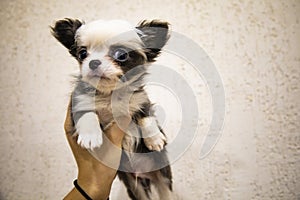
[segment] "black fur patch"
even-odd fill
[[[62,44],[69,50],[70,54],[76,57],[76,53],[75,36],[77,30],[83,23],[80,21],[76,19],[65,18],[65,19],[57,21],[54,26],[55,27],[51,27],[52,33],[53,36]]]
[[[136,28],[142,32],[138,33],[145,46],[146,50],[146,54],[148,58],[148,61],[153,62],[154,60],[159,54],[162,48],[166,43],[168,40],[170,36],[169,31],[169,24],[170,23],[157,20],[155,20],[149,21],[145,20],[141,22],[140,22]]]
[[[134,68],[134,67],[141,66],[147,62],[144,55],[142,55],[141,49],[131,49],[127,47],[124,45],[120,45],[116,44],[111,46],[110,47],[108,54],[114,61],[116,64],[120,66],[124,74],[125,74],[130,70]],[[123,62],[115,60],[111,54],[118,48],[120,48],[124,49],[128,52],[129,56],[128,60],[127,60]],[[134,69],[137,70],[138,70],[138,68]],[[133,74],[137,74],[136,72]],[[144,71],[146,70],[144,69],[143,69]]]

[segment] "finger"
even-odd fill
[[[64,126],[65,133],[68,134],[73,134],[75,130],[74,129],[74,122],[72,118],[72,101],[70,98],[69,104],[67,110]]]
[[[121,146],[123,139],[125,135],[125,132],[120,129],[116,124],[114,124],[106,131],[105,132],[106,137],[114,144],[117,146]]]

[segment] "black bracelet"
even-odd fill
[[[74,184],[75,187],[81,194],[83,196],[88,200],[92,200],[92,198],[78,185],[77,180],[78,179],[74,180],[73,184]],[[106,199],[109,200],[109,199],[110,198]]]
[[[88,200],[92,200],[92,198],[78,185],[77,180],[78,179],[74,180],[74,182],[73,183],[75,187],[81,194],[83,196]]]

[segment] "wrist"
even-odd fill
[[[111,186],[111,184],[106,183],[106,185],[104,185],[97,181],[86,181],[86,179],[78,179],[77,182],[77,186],[83,190],[83,192],[75,186],[77,191],[84,197],[85,197],[84,193],[85,194],[92,199],[107,200],[108,196],[109,197]],[[86,199],[88,199],[87,197]]]

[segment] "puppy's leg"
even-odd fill
[[[119,177],[121,181],[123,181],[127,189],[128,194],[131,199],[134,200],[149,200],[150,186],[150,182],[148,183],[141,179],[139,179],[135,177],[130,173],[123,172],[119,171],[118,174]]]
[[[160,200],[171,200],[172,198],[172,178],[170,165],[165,167],[156,172],[156,175],[154,179],[153,180],[153,184],[156,188],[160,198]]]
[[[156,117],[150,116],[146,117],[145,117],[138,120],[138,123],[141,128],[142,134],[143,139],[145,144],[149,150],[161,151],[164,147],[166,143],[166,138],[165,136],[159,128],[155,118]]]
[[[95,97],[94,92],[87,92],[94,89],[89,85],[79,80],[78,84],[72,94],[72,105],[73,119],[75,123],[75,127],[78,135],[78,141],[77,139],[78,144],[85,148],[92,149],[98,147],[102,144],[102,131],[100,127],[100,123],[97,115],[95,112]]]
[[[168,182],[167,178],[163,177],[161,177],[161,179],[153,184],[156,188],[160,198],[160,200],[171,200],[172,198],[172,193],[169,188],[167,182]]]
[[[97,114],[93,112],[86,112],[88,113],[83,114],[78,120],[75,126],[77,131],[78,137],[77,143],[83,147],[92,149],[98,147],[102,144],[102,130],[101,130]]]

